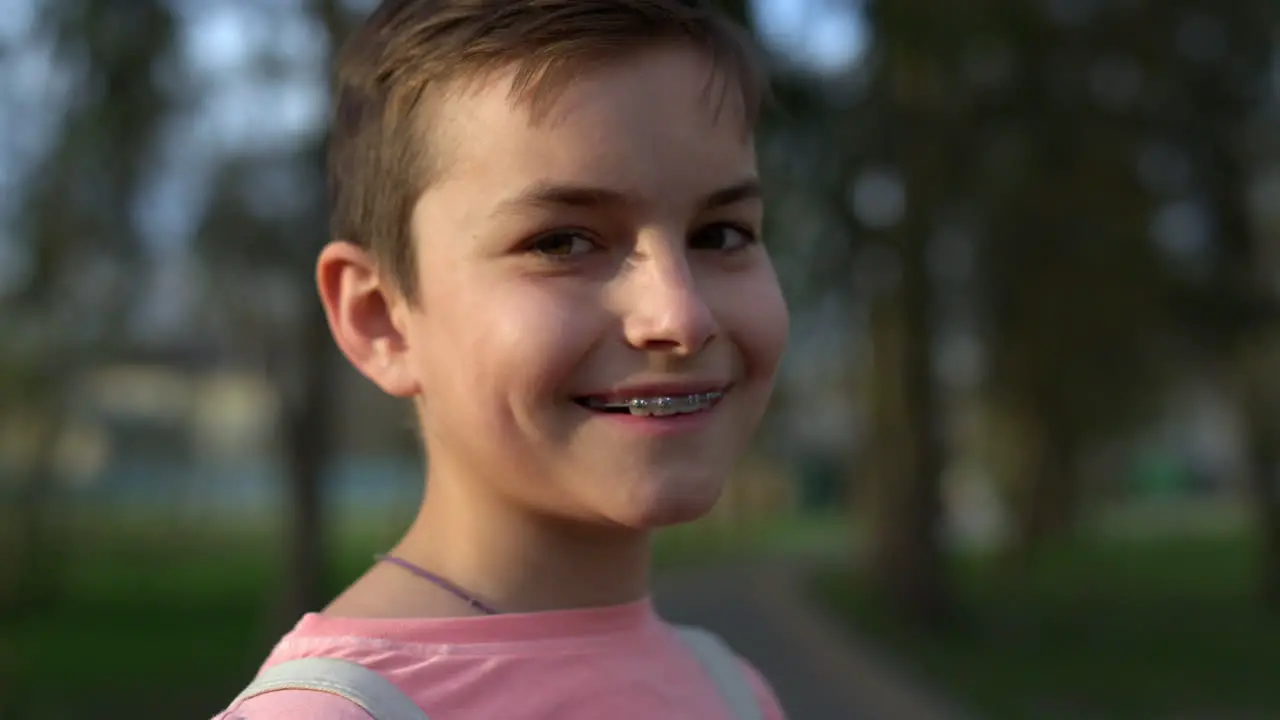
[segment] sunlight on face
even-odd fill
[[[510,74],[451,97],[432,120],[446,159],[441,176],[413,213],[422,293],[406,336],[423,395],[425,429],[434,482],[455,478],[548,514],[631,527],[647,527],[693,518],[709,510],[763,415],[787,334],[786,309],[769,259],[760,241],[762,208],[753,145],[731,93],[720,107],[707,60],[692,50],[668,47],[602,67],[573,83],[538,122],[509,98]],[[715,406],[675,418],[644,418],[591,405],[632,396],[716,397]]]

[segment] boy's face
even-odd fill
[[[434,147],[442,148],[440,172],[415,209],[411,226],[417,247],[419,293],[416,303],[392,302],[392,323],[401,342],[379,359],[384,371],[361,367],[392,393],[419,395],[433,482],[458,482],[460,491],[563,518],[639,529],[693,519],[712,507],[732,466],[744,452],[765,409],[788,332],[786,308],[769,258],[758,240],[763,219],[754,148],[732,93],[708,82],[710,65],[693,50],[666,47],[586,73],[555,98],[546,115],[533,122],[527,106],[510,100],[510,72],[452,92],[433,113]],[[634,397],[694,412],[648,417],[598,406],[622,404]]]

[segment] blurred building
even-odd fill
[[[131,502],[144,499],[161,501],[239,498],[238,503],[257,502],[275,492],[283,395],[264,371],[229,361],[206,348],[171,346],[134,349],[84,370],[69,392],[70,414],[61,423],[49,466],[61,489]],[[396,468],[413,467],[417,451],[409,409],[383,395],[359,374],[345,369],[335,375],[336,407],[340,409],[335,426],[334,459],[344,474],[360,473],[360,458],[371,464],[387,458]],[[10,485],[29,475],[38,461],[32,418],[0,417],[0,477],[10,477]]]

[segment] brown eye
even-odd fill
[[[531,251],[548,257],[565,258],[588,252],[595,248],[595,243],[583,233],[575,232],[553,232],[539,238],[529,245]]]
[[[756,238],[753,232],[737,225],[726,223],[718,223],[703,227],[694,233],[690,239],[690,248],[704,250],[715,250],[729,252],[739,250],[755,242]]]

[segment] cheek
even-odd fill
[[[780,363],[789,336],[789,318],[785,300],[772,269],[766,266],[753,274],[736,279],[731,293],[726,293],[733,300],[724,304],[721,314],[721,323],[741,353],[749,377],[758,380],[771,380]]]
[[[465,383],[476,399],[489,398],[491,402],[520,407],[545,401],[547,397],[566,390],[566,384],[600,335],[587,301],[574,302],[560,294],[541,289],[518,285],[505,292],[498,291],[499,283],[487,284],[490,292],[453,297],[447,325],[434,334],[448,339],[432,351],[447,354],[436,366],[448,365],[452,368],[435,379],[437,383]]]

